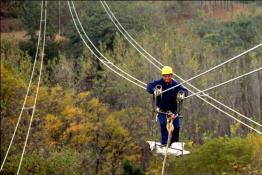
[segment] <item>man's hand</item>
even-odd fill
[[[178,116],[173,113],[169,111],[167,115],[167,117],[172,118],[170,119],[174,119]]]

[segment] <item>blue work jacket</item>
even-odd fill
[[[187,95],[188,97],[188,91],[183,85],[179,85],[173,89],[166,92],[157,97],[156,102],[157,107],[161,108],[159,109],[165,112],[168,111],[175,113],[177,112],[177,104],[176,99],[177,93],[181,90],[183,90],[186,97]],[[156,86],[161,85],[162,87],[162,91],[163,91],[172,87],[173,87],[180,83],[174,80],[173,79],[171,83],[167,83],[162,79],[158,79],[160,80],[151,81],[153,82],[148,83],[147,87],[147,91],[151,94],[153,94]]]

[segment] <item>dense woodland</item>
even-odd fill
[[[84,45],[74,27],[66,1],[48,1],[47,30],[43,74],[34,118],[20,174],[76,174],[89,175],[98,174],[151,175],[160,174],[163,157],[149,151],[146,140],[160,140],[159,124],[152,121],[152,97],[146,92],[114,74],[103,66]],[[119,1],[113,2],[107,1],[108,4],[121,23],[134,38],[151,54],[164,64],[172,66],[177,74],[186,79],[198,74],[262,42],[262,2],[228,1]],[[166,171],[167,175],[221,175],[234,174],[257,175],[262,174],[262,136],[256,133],[195,97],[184,100],[182,125],[180,140],[186,143],[186,148],[193,154],[182,157],[168,157]],[[1,141],[1,162],[2,162],[14,130],[22,106],[32,69],[38,36],[41,1],[1,1]],[[142,57],[123,37],[109,19],[99,1],[79,1],[75,2],[79,16],[88,35],[103,54],[118,66],[134,76],[145,82],[160,78],[160,72]],[[262,123],[262,72],[260,71],[206,92],[211,96],[257,122]],[[204,89],[260,67],[262,63],[262,49],[260,48],[222,67],[191,81],[193,85],[200,89]],[[16,174],[32,110],[24,110],[18,130],[2,173],[7,175]],[[34,76],[32,89],[26,106],[32,106],[34,99],[40,63],[38,62]],[[25,31],[26,35],[21,39],[16,35],[17,31]],[[237,115],[226,110],[242,121],[249,122]],[[261,131],[260,127],[250,124]]]

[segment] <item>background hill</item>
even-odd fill
[[[160,139],[158,123],[153,123],[151,113],[152,108],[150,95],[107,70],[91,53],[84,45],[75,28],[68,9],[67,2],[49,1],[48,7],[46,44],[43,75],[33,124],[20,174],[161,174],[162,157],[149,153],[145,141]],[[134,38],[151,54],[164,64],[172,66],[177,74],[186,79],[198,74],[262,42],[262,3],[258,1],[253,2],[231,1],[134,1],[130,2],[124,1],[109,2],[108,4],[121,23]],[[183,110],[183,128],[181,132],[181,140],[185,142],[192,155],[180,158],[168,158],[166,174],[262,174],[262,138],[239,123],[234,121],[195,97],[185,100]],[[39,33],[40,1],[1,1],[1,150],[1,163],[6,152],[20,112],[32,68]],[[147,82],[161,77],[159,71],[151,65],[124,39],[110,20],[99,2],[93,1],[75,2],[79,16],[88,35],[102,53],[118,66],[137,78]],[[262,124],[262,73],[261,71],[207,92],[213,97],[258,122]],[[260,67],[262,63],[262,50],[261,48],[190,82],[200,89],[204,89]],[[28,110],[23,114],[17,134],[3,170],[3,174],[12,174],[16,172],[32,110]],[[32,106],[36,87],[38,70],[33,81],[33,89],[29,95],[29,100],[26,106]]]

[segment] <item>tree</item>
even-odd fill
[[[124,170],[123,175],[144,175],[144,174],[141,170],[134,167],[132,165],[127,159],[125,162],[124,160],[123,167]]]
[[[257,163],[255,164],[252,163],[256,156],[261,156],[261,151],[257,152],[260,148],[259,148],[252,143],[258,138],[252,136],[251,137],[243,138],[236,137],[232,138],[226,138],[228,137],[214,139],[210,140],[205,143],[200,147],[195,148],[190,155],[177,159],[173,158],[168,166],[167,171],[171,174],[182,174],[180,175],[189,174],[199,174],[203,175],[208,174],[239,174],[239,173],[243,174],[249,172],[252,166],[254,172],[259,172],[260,168],[257,168]]]

